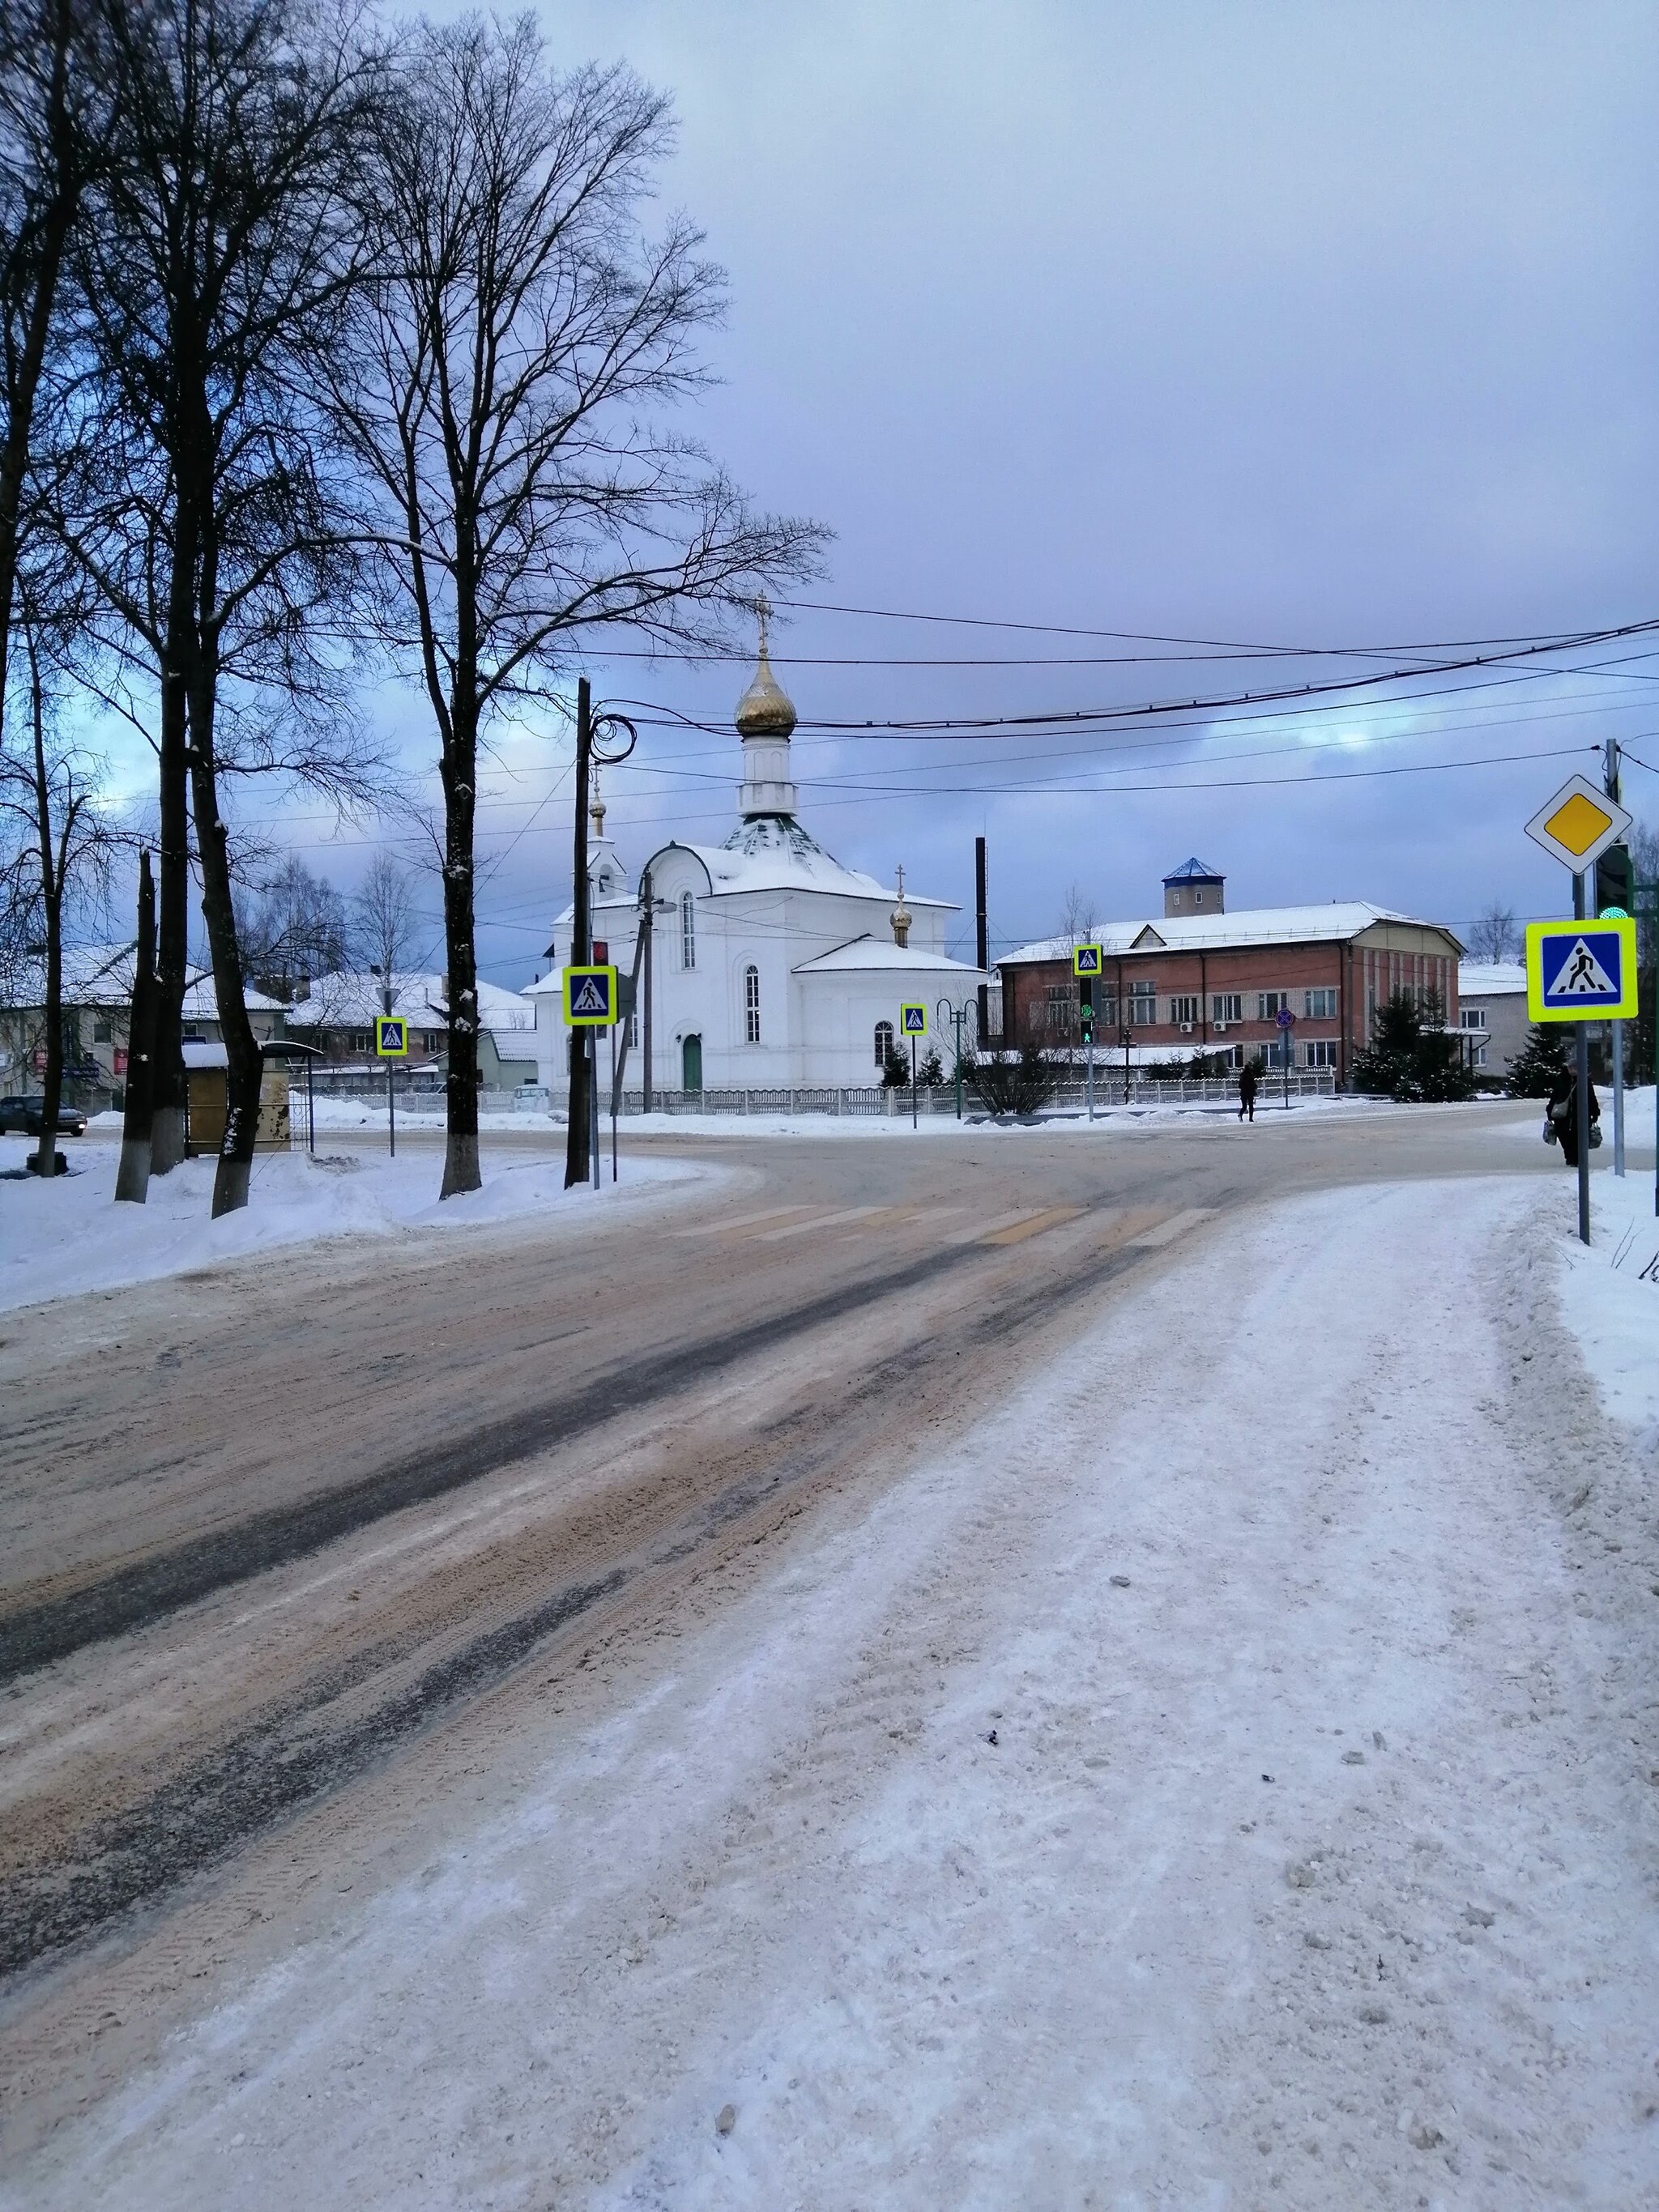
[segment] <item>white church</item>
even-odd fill
[[[671,841],[647,861],[654,908],[649,940],[653,1091],[859,1085],[878,1083],[905,1003],[927,1006],[929,1038],[948,1063],[951,1035],[941,1008],[975,1003],[982,971],[947,957],[944,944],[951,903],[906,894],[901,869],[896,892],[832,858],[799,823],[789,744],[797,714],[769,665],[763,615],[757,668],[735,714],[744,765],[736,828],[719,847]],[[625,976],[633,968],[641,918],[639,894],[604,830],[605,806],[595,800],[588,855],[592,937]],[[555,921],[547,974],[526,989],[535,1003],[538,1076],[557,1101],[568,1091],[568,1033],[562,1018],[561,970],[571,957],[573,908]],[[626,1087],[641,1088],[644,1025],[637,1008],[629,1035]]]

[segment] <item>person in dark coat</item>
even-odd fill
[[[1258,1081],[1254,1064],[1248,1062],[1241,1069],[1239,1079],[1240,1103],[1238,1117],[1242,1121],[1247,1118],[1253,1122]]]
[[[1568,1069],[1555,1076],[1546,1111],[1550,1123],[1556,1129],[1565,1164],[1576,1171],[1578,1163],[1579,1133],[1576,1075]],[[1589,1091],[1589,1120],[1592,1133],[1600,1126],[1600,1106],[1593,1085]],[[1592,1149],[1598,1139],[1592,1134]]]

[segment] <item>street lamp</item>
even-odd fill
[[[946,997],[937,1001],[935,1012],[941,1026],[947,1022],[952,1024],[954,1031],[956,1117],[959,1121],[963,1117],[963,1030],[972,1020],[977,1031],[977,1007],[974,1001],[966,1001],[954,1006]]]

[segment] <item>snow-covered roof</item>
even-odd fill
[[[1510,963],[1481,963],[1467,961],[1460,963],[1458,985],[1459,999],[1523,994],[1527,988],[1527,973],[1523,964]]]
[[[131,1002],[137,956],[136,943],[121,945],[65,946],[62,957],[62,998],[67,1009],[95,1006],[124,1008]],[[198,968],[188,972],[181,1012],[185,1022],[217,1021],[216,994],[211,970]],[[23,965],[0,1002],[21,1008],[42,1006],[45,997],[44,962],[33,959]],[[249,1012],[283,1012],[281,1002],[245,984],[244,998]]]
[[[1446,927],[1364,902],[1334,902],[1329,904],[1258,909],[1105,923],[1096,927],[1090,940],[1100,944],[1107,955],[1125,955],[1137,951],[1219,950],[1246,945],[1346,940],[1380,923],[1437,929],[1451,938]],[[1004,956],[1001,964],[1069,960],[1077,938],[1066,934],[1031,943]]]
[[[386,1011],[381,979],[371,973],[337,972],[312,980],[309,997],[285,1008],[289,1029],[371,1025],[375,1017]],[[447,1019],[445,978],[440,972],[396,973],[392,980],[392,1012],[420,1027],[439,1026]],[[477,985],[480,1024],[493,1034],[534,1030],[534,1009],[523,994],[481,980]]]
[[[707,872],[714,896],[798,889],[892,903],[896,892],[865,872],[846,867],[824,851],[793,816],[763,816],[743,822],[721,847],[711,847],[675,840],[653,856],[652,866],[672,852],[689,852],[700,860]],[[906,888],[906,903],[955,911],[952,902],[921,897]]]
[[[898,945],[890,939],[865,935],[798,965],[791,972],[801,975],[879,971],[896,974],[944,974],[978,982],[985,973],[941,954]]]

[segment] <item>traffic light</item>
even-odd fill
[[[1092,1041],[1095,1017],[1093,978],[1085,975],[1079,978],[1079,1010],[1080,1028],[1083,1041],[1087,1043]]]
[[[1607,847],[1595,862],[1595,912],[1598,916],[1610,908],[1615,908],[1626,915],[1632,911],[1633,873],[1632,857],[1626,846],[1620,842]]]

